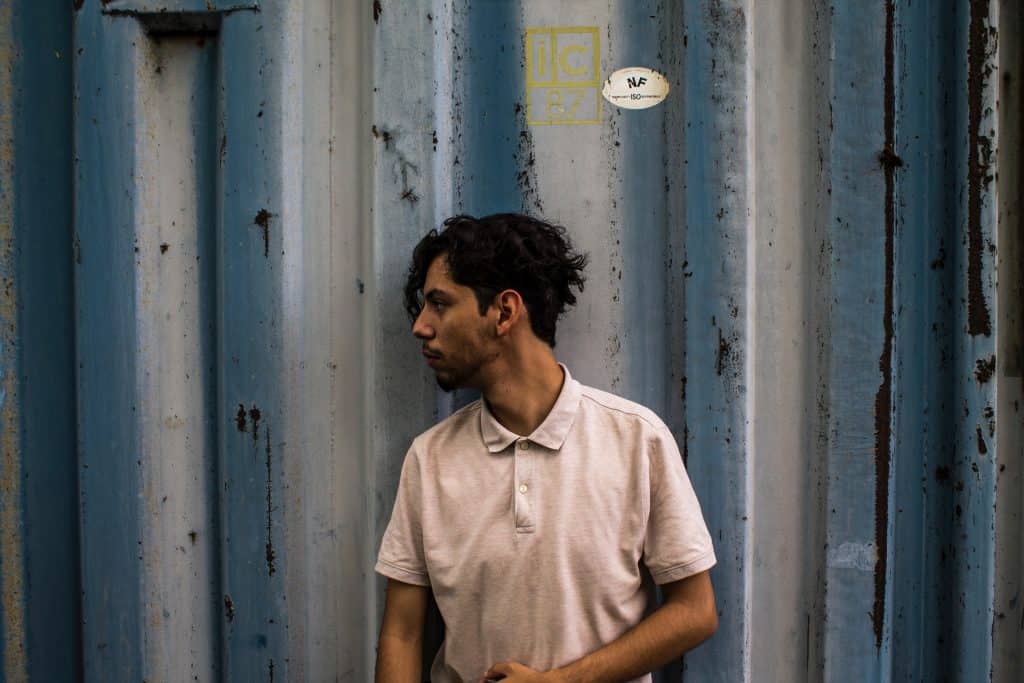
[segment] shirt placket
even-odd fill
[[[514,490],[514,505],[515,527],[517,533],[532,533],[534,528],[533,496],[534,498],[532,470],[532,450],[536,446],[527,439],[519,439],[515,445]]]

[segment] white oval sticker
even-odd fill
[[[619,107],[630,109],[644,109],[657,105],[667,97],[670,88],[667,79],[660,73],[645,67],[627,67],[616,71],[610,75],[603,85],[602,94],[607,101]]]

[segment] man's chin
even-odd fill
[[[444,392],[449,393],[453,391],[458,388],[458,385],[446,379],[436,376],[436,382],[439,388],[443,390]]]

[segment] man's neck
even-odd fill
[[[494,417],[507,429],[522,436],[529,435],[543,422],[553,407],[560,393],[564,379],[564,372],[555,359],[548,346],[545,351],[510,363],[496,380],[482,392]]]

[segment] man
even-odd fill
[[[377,663],[377,683],[419,682],[424,614],[432,590],[445,624],[445,639],[430,671],[433,683],[503,679],[507,682],[651,680],[648,673],[706,640],[717,629],[717,617],[708,570],[716,562],[710,538],[672,435],[651,411],[621,398],[579,384],[553,356],[557,317],[576,301],[572,289],[582,290],[585,257],[573,252],[563,229],[522,215],[502,214],[479,219],[461,215],[448,220],[440,234],[432,230],[415,249],[405,292],[407,306],[425,358],[442,389],[477,388],[482,397],[416,438],[405,460],[393,515],[382,542],[376,570],[389,579]],[[664,604],[653,612],[651,578],[663,588]]]

